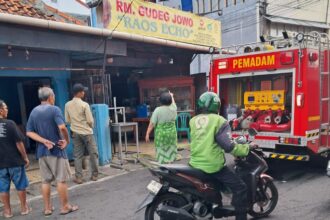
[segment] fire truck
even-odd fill
[[[329,39],[327,35],[314,32],[307,34],[298,33],[295,37],[284,39],[277,39],[269,41],[224,48],[220,48],[218,55],[213,55],[210,73],[208,78],[209,90],[219,94],[223,106],[220,113],[227,118],[232,128],[234,137],[240,135],[249,128],[254,128],[259,132],[255,137],[248,137],[260,146],[269,158],[282,160],[309,161],[314,157],[321,160],[329,161],[330,149],[330,133],[329,129],[330,117],[330,79],[329,75],[330,51]],[[328,161],[328,170],[330,164]]]

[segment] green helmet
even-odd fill
[[[205,111],[209,113],[213,113],[217,114],[219,111],[221,104],[220,98],[219,97],[216,93],[212,92],[204,92],[199,98],[197,103],[197,107],[201,110],[205,112]]]

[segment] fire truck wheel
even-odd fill
[[[311,155],[310,158],[310,165],[312,168],[323,169],[325,170],[327,167],[328,162],[329,158],[319,155]]]

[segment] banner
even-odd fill
[[[220,48],[221,46],[221,26],[220,21],[213,20],[205,17],[201,17],[194,14],[156,4],[154,3],[137,0],[104,0],[103,17],[104,27],[108,29],[145,36],[160,38],[174,41]]]

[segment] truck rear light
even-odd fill
[[[282,52],[280,56],[280,63],[283,65],[289,65],[294,63],[294,55],[292,51],[288,51],[290,52]]]
[[[304,103],[304,94],[302,93],[298,93],[296,96],[296,103],[297,107],[303,107]]]
[[[300,145],[301,143],[301,139],[299,138],[281,137],[279,139],[279,143],[286,144],[291,144]]]

